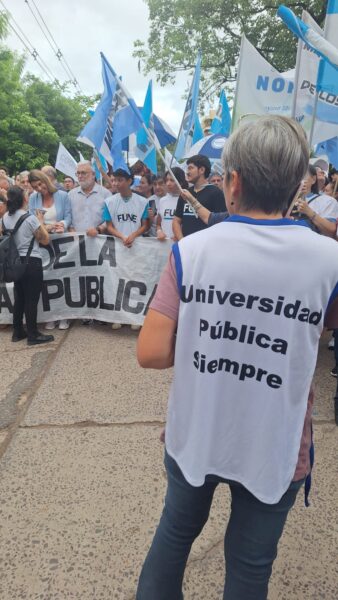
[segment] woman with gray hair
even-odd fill
[[[266,600],[273,561],[288,513],[295,501],[297,493],[310,472],[312,378],[316,363],[318,344],[324,322],[337,327],[338,245],[332,240],[282,216],[308,168],[309,150],[303,131],[297,123],[284,117],[268,116],[243,126],[231,136],[223,151],[224,191],[230,217],[220,224],[182,239],[175,245],[148,312],[138,343],[138,360],[142,367],[163,369],[174,366],[174,377],[170,394],[165,439],[165,462],[168,484],[163,513],[140,577],[136,600],[182,600],[182,581],[191,546],[207,521],[215,489],[220,482],[229,485],[232,500],[230,517],[224,540],[226,569],[223,600]]]

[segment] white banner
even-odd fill
[[[77,163],[76,161],[69,152],[63,145],[60,141],[56,159],[55,168],[65,175],[72,177],[76,182],[77,180],[76,172],[77,168]]]
[[[294,85],[293,82],[294,72],[280,73],[266,61],[243,34],[242,40],[237,79],[237,83],[235,101],[233,113],[233,130],[237,128],[242,121],[245,122],[244,116],[249,114],[248,118],[255,118],[251,115],[256,115],[275,114],[287,116],[291,115],[291,110],[293,90]]]
[[[142,325],[149,304],[155,292],[160,275],[166,262],[172,246],[171,241],[163,242],[149,238],[137,238],[130,249],[124,246],[121,241],[111,236],[98,236],[93,238],[83,235],[69,233],[60,235],[52,235],[49,246],[41,248],[43,260],[44,276],[43,289],[40,299],[38,311],[38,323],[62,319],[93,318],[101,321]],[[13,284],[0,285],[0,324],[12,323],[13,303]]]
[[[314,128],[312,139],[312,146],[338,135],[338,125],[334,123],[334,120],[338,121],[338,99],[333,95],[322,92],[319,94],[317,106],[316,105],[316,86],[319,63],[320,59],[302,40],[299,40],[298,47],[295,88],[294,107],[294,117],[302,126],[309,138],[312,125],[314,110],[316,110],[317,117]],[[303,11],[302,16],[302,20],[310,27],[323,36],[323,31],[307,12]]]

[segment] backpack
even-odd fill
[[[30,215],[26,213],[19,218],[13,230],[6,229],[2,219],[2,235],[0,235],[0,283],[4,283],[17,282],[23,275],[26,269],[29,257],[32,251],[34,243],[34,235],[31,242],[24,262],[22,262],[14,239],[14,236],[22,224]]]

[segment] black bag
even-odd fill
[[[14,235],[22,224],[30,215],[26,213],[19,218],[13,230],[6,230],[2,219],[2,234],[0,237],[0,283],[4,283],[17,282],[23,275],[26,269],[29,257],[32,251],[34,243],[34,235],[31,242],[24,262],[22,262],[14,239]]]

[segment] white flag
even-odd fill
[[[314,110],[316,110],[317,117],[315,123],[312,139],[312,146],[338,135],[338,125],[328,121],[331,118],[327,111],[331,111],[335,108],[338,118],[338,106],[334,108],[331,104],[327,106],[327,94],[319,94],[317,106],[316,106],[316,86],[318,70],[320,59],[301,38],[298,43],[293,114],[294,118],[300,123],[307,134],[309,139],[312,125]],[[323,35],[323,31],[307,12],[303,11],[302,16],[302,20],[319,34]]]
[[[62,173],[71,177],[77,181],[76,173],[77,167],[77,163],[73,157],[63,145],[60,141],[57,155],[55,164],[55,168]]]
[[[233,130],[238,127],[245,115],[252,118],[256,115],[274,114],[288,116],[291,114],[291,109],[293,89],[293,72],[281,73],[274,68],[265,60],[251,43],[250,43],[243,34],[242,40],[237,79],[236,95],[233,113],[232,126]]]

